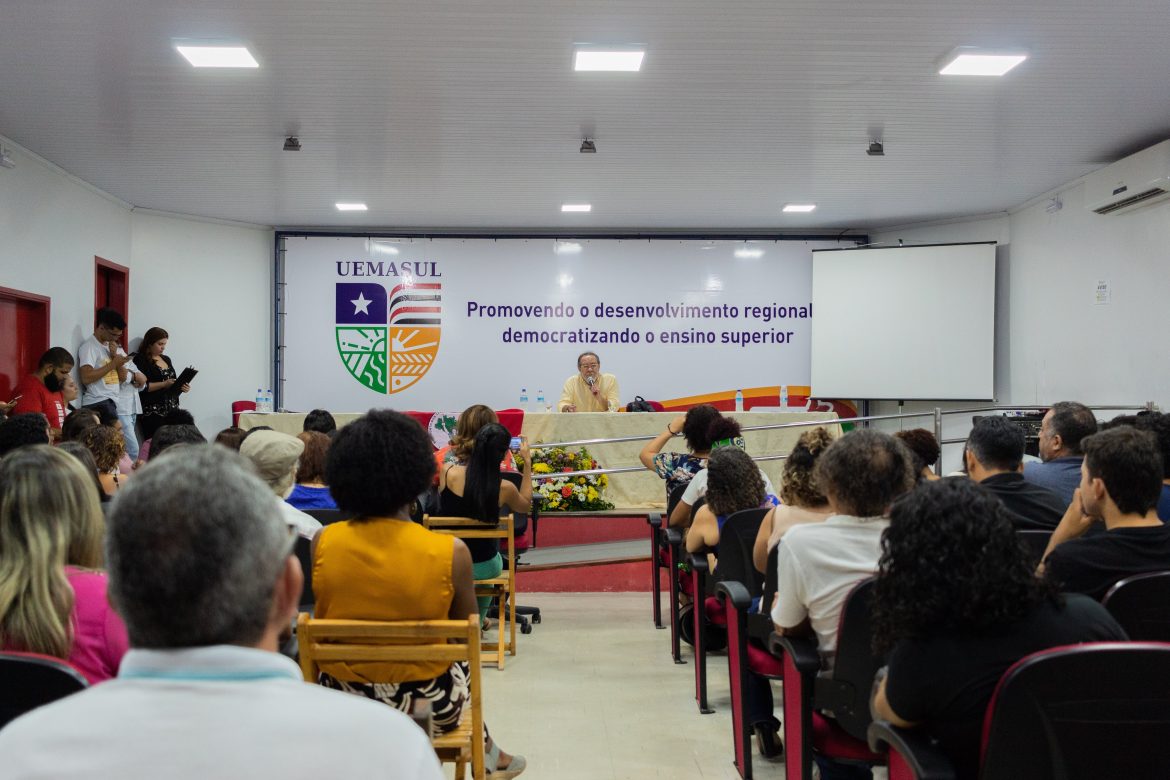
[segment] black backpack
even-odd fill
[[[628,403],[626,409],[627,412],[652,412],[656,411],[652,404],[639,395],[633,400]]]

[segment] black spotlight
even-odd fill
[[[283,147],[283,151],[294,151],[299,152],[302,148],[299,139],[295,136],[291,136],[285,139]]]
[[[597,153],[595,142],[587,138],[582,141],[580,148],[580,153]]]
[[[868,156],[885,156],[883,143],[879,140],[875,140],[870,143],[866,152]]]

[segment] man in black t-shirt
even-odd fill
[[[969,436],[964,457],[969,476],[1000,499],[1012,517],[1012,524],[1016,530],[1054,530],[1059,523],[1067,506],[1054,491],[1025,480],[1023,473],[1023,457],[1025,450],[1025,437],[1022,429],[1004,417],[984,417],[977,420]]]
[[[1156,508],[1162,488],[1162,459],[1156,439],[1147,432],[1123,426],[1086,438],[1083,443],[1085,458],[1082,468],[1082,480],[1072,504],[1053,535],[1041,567],[1045,575],[1065,591],[1082,593],[1099,600],[1119,580],[1132,575],[1170,569],[1170,528],[1157,517]],[[1081,539],[1094,522],[1104,522],[1105,533]]]

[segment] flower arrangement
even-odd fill
[[[602,498],[609,481],[606,474],[534,480],[534,497],[538,496],[542,499],[541,511],[583,511],[612,509],[614,505]],[[532,468],[534,475],[558,474],[599,468],[598,464],[584,447],[576,450],[557,447],[547,448],[533,448],[531,452],[533,464]]]

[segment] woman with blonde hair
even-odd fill
[[[784,464],[780,494],[781,504],[768,513],[761,524],[753,548],[753,564],[758,571],[765,572],[769,554],[776,546],[786,531],[794,525],[824,521],[831,513],[827,499],[817,486],[813,476],[814,467],[820,455],[834,440],[830,433],[823,427],[818,426],[802,433]]]
[[[101,571],[104,528],[99,501],[86,470],[75,457],[47,446],[25,447],[0,460],[0,646],[6,650],[39,653],[66,659],[93,684],[115,676],[128,644],[125,627],[108,603],[106,575]]]

